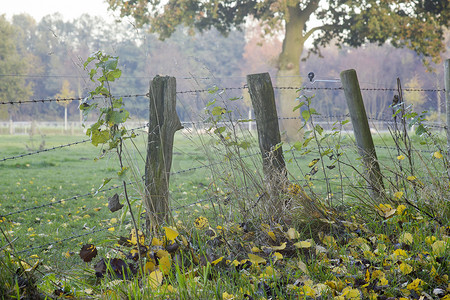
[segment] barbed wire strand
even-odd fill
[[[38,249],[47,248],[56,244],[58,244],[71,240],[78,238],[96,233],[103,231],[107,231],[110,227],[106,227],[108,228],[103,228],[95,230],[85,233],[69,237],[59,240],[55,240],[54,242],[48,243],[38,246],[30,247],[30,246],[23,250],[16,252],[18,254],[27,252]]]
[[[73,97],[71,98],[58,98],[36,99],[25,100],[11,101],[2,101],[1,100],[0,105],[15,105],[19,104],[36,103],[57,102],[65,102],[78,101],[86,99],[88,97]],[[144,97],[148,97],[149,93],[145,94],[133,94],[121,95],[113,96],[116,98],[123,98]],[[107,97],[97,96],[96,96],[92,98],[95,99],[103,99]]]
[[[63,148],[72,146],[88,142],[92,141],[90,139],[86,139],[84,140],[78,141],[66,144],[56,146],[49,148],[44,149],[19,155],[8,157],[6,157],[2,159],[0,159],[0,162],[3,162],[7,160],[12,160],[25,157],[28,156],[50,151]],[[129,130],[133,132],[136,130],[142,129],[148,127],[148,124],[142,126],[130,129]]]
[[[0,215],[0,219],[1,218],[33,210],[40,209],[46,207],[52,206],[56,204],[60,204],[69,201],[84,197],[93,196],[97,194],[97,193],[104,192],[124,187],[121,185],[116,185],[118,186],[114,186],[107,188],[103,189],[93,192],[89,192],[81,195],[77,195],[64,199],[56,200],[51,202],[36,206],[26,208],[12,212],[10,212],[6,214]],[[129,182],[128,185],[130,184],[134,184],[136,182]]]
[[[1,101],[0,105],[11,105],[31,103],[61,102],[72,101],[79,101],[87,98],[85,97],[75,97],[73,98],[58,98],[36,99],[13,101]],[[246,85],[239,87],[230,87],[218,88],[217,90],[211,89],[202,89],[194,90],[178,91],[175,93],[180,94],[191,94],[202,93],[207,92],[213,94],[216,92],[227,90],[241,90],[246,89],[249,87]],[[272,89],[279,90],[343,90],[343,87],[312,87],[306,86],[298,87],[292,86],[278,87],[276,86]],[[446,92],[445,88],[441,89],[419,88],[404,88],[403,91],[418,92]],[[390,91],[394,92],[399,89],[393,88],[364,88],[364,87],[359,89],[362,91]],[[137,94],[119,95],[113,97],[120,98],[149,97],[148,93],[144,94]],[[94,99],[101,99],[105,97],[94,97]]]

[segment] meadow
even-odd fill
[[[449,223],[447,162],[441,153],[443,138],[437,131],[425,137],[411,135],[411,151],[400,151],[390,134],[375,134],[375,142],[386,188],[386,197],[379,201],[368,196],[363,169],[352,135],[337,133],[326,138],[312,140],[307,147],[285,143],[283,147],[291,184],[285,196],[293,201],[293,205],[282,212],[283,216],[270,216],[271,207],[260,207],[260,189],[264,184],[257,138],[247,132],[234,138],[249,142],[243,147],[225,146],[213,135],[176,133],[170,190],[171,194],[172,224],[151,236],[143,237],[148,248],[142,261],[131,257],[133,265],[143,267],[145,275],[129,275],[108,268],[101,277],[94,265],[79,258],[82,245],[95,245],[97,257],[117,257],[130,259],[129,248],[117,244],[121,235],[136,245],[127,207],[113,213],[108,210],[108,198],[117,193],[121,194],[121,183],[117,177],[119,166],[116,156],[108,155],[96,160],[103,151],[88,142],[0,162],[2,232],[0,243],[2,268],[14,271],[2,272],[1,282],[6,299],[34,294],[27,285],[20,286],[17,279],[33,275],[41,297],[60,297],[122,299],[270,299],[326,298],[345,299],[417,299],[425,294],[442,299],[450,299],[449,268]],[[76,135],[35,135],[0,136],[1,159],[83,140],[86,136]],[[128,177],[131,203],[135,214],[139,216],[143,214],[141,184],[142,179],[146,145],[145,132],[138,132],[138,136],[126,145],[126,161],[133,171]],[[14,275],[17,264],[22,265],[25,275]],[[113,178],[110,182],[97,193],[105,178]],[[139,225],[143,231],[144,220],[139,218]],[[177,245],[177,250],[169,250],[171,245]],[[308,195],[307,204],[301,190]]]

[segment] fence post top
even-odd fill
[[[354,73],[356,74],[356,70],[354,69],[347,69],[349,70],[345,70],[340,73],[341,75],[342,76],[347,74]]]

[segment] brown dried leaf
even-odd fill
[[[97,251],[96,247],[92,244],[86,244],[82,246],[82,247],[79,254],[82,259],[86,262],[88,262],[92,261],[93,258],[97,256]]]
[[[117,193],[110,197],[108,199],[108,207],[111,212],[114,212],[120,210],[124,205],[119,203],[119,196]]]

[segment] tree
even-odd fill
[[[62,86],[60,93],[56,94],[54,98],[61,99],[65,99],[67,100],[61,100],[56,102],[64,107],[64,130],[68,130],[67,121],[67,109],[68,105],[73,101],[67,99],[75,97],[75,92],[70,89],[70,84],[68,80],[64,80]]]
[[[443,27],[448,27],[450,20],[449,1],[427,0],[407,0],[401,1],[379,0],[356,1],[330,0],[326,1],[312,0],[205,0],[201,1],[187,0],[170,0],[166,1],[154,0],[108,0],[111,9],[120,11],[121,17],[130,16],[134,18],[137,26],[149,25],[150,30],[159,34],[160,38],[164,39],[172,35],[178,25],[184,25],[192,30],[197,28],[201,32],[216,27],[223,35],[244,24],[250,16],[259,21],[264,28],[266,35],[282,33],[283,37],[282,51],[278,59],[278,84],[300,84],[299,79],[292,81],[288,79],[299,74],[299,64],[306,40],[313,38],[313,48],[308,52],[320,53],[319,47],[325,46],[333,42],[340,46],[345,44],[356,47],[368,42],[384,43],[389,42],[396,47],[408,47],[420,55],[427,64],[431,60],[439,61],[439,54],[444,48],[443,41]],[[281,113],[291,113],[296,101],[289,101],[288,104],[281,103]],[[313,17],[319,21],[319,25],[311,27],[308,21]]]
[[[21,74],[28,69],[26,62],[22,60],[18,53],[13,26],[7,21],[4,15],[0,15],[0,40],[2,41],[0,44],[0,72],[1,76],[0,85],[0,101],[15,101],[27,99],[31,94],[31,86],[27,85],[24,77],[14,75]],[[7,118],[9,115],[8,107],[3,104],[0,108],[0,119]]]
[[[423,109],[422,105],[425,103],[426,96],[424,92],[419,90],[423,88],[423,87],[417,74],[415,74],[406,84],[406,88],[411,90],[403,92],[405,93],[404,97],[407,104],[412,104],[415,111],[421,113]]]

